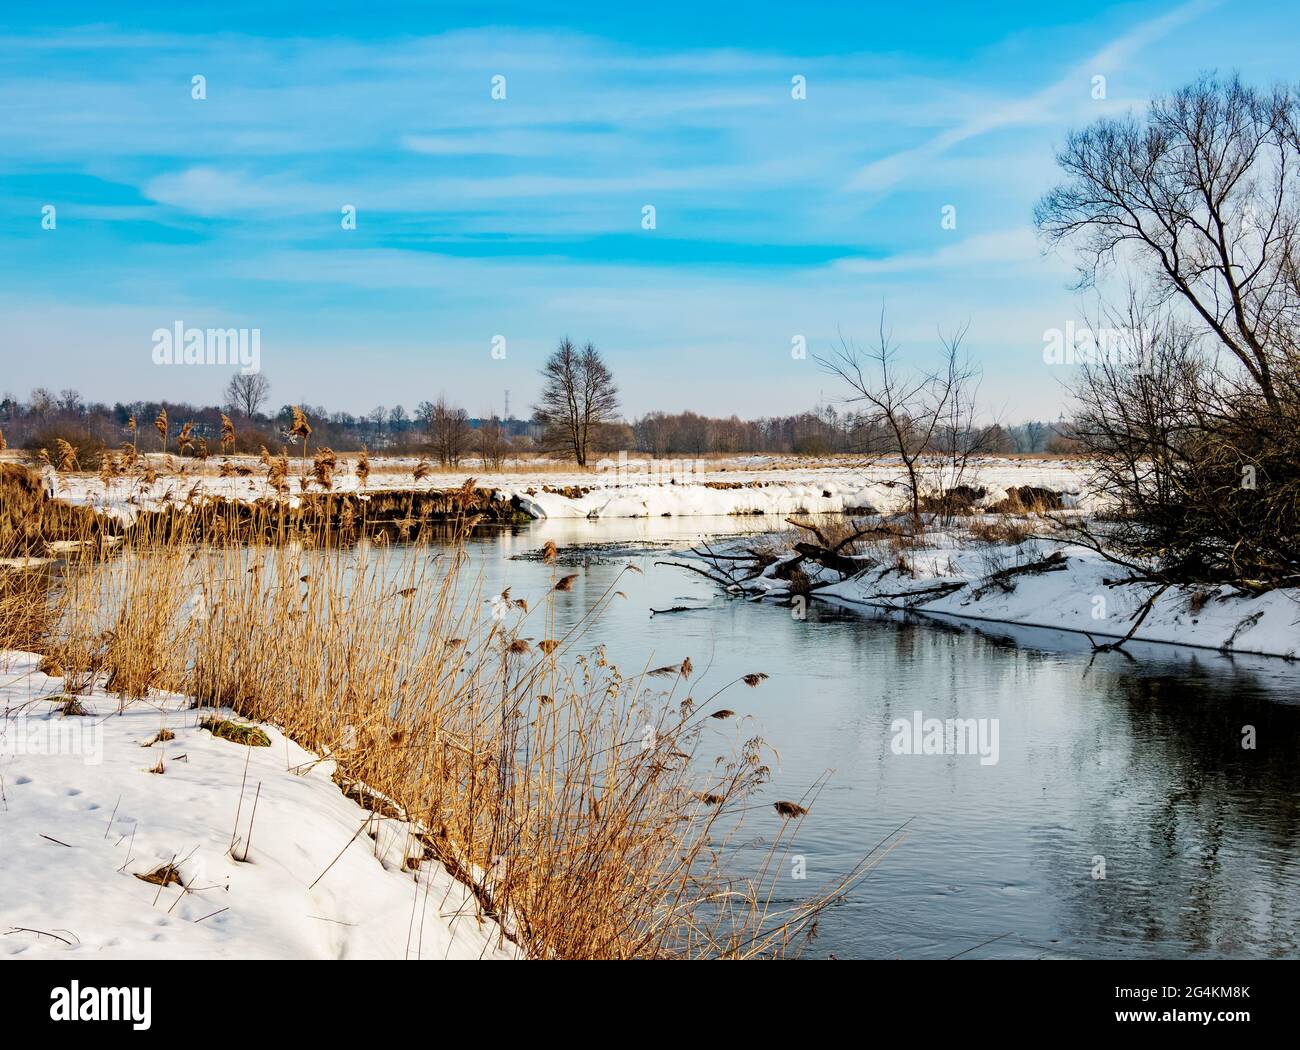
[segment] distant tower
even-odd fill
[[[504,420],[510,420],[510,393],[508,389],[506,389],[504,395]]]

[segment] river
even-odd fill
[[[658,518],[557,521],[473,537],[466,581],[481,576],[484,595],[506,588],[534,602],[546,594],[553,569],[527,557],[550,538],[579,566],[574,590],[557,596],[560,627],[577,622],[629,562],[644,570],[617,581],[627,598],[613,603],[587,636],[627,673],[691,658],[697,697],[752,671],[770,676],[758,688],[734,687],[724,703],[744,719],[716,724],[721,743],[760,735],[780,753],[762,801],[797,799],[828,769],[834,773],[810,807],[779,888],[795,898],[832,879],[905,824],[903,839],[846,898],[826,912],[805,955],[885,958],[1295,956],[1300,938],[1300,680],[1294,664],[1166,646],[1129,646],[1127,652],[1093,654],[1084,638],[1059,632],[963,625],[834,608],[815,600],[801,620],[788,607],[727,597],[700,575],[655,563],[699,539],[779,526],[761,519]],[[983,754],[899,754],[897,719],[975,719],[986,745]],[[761,857],[780,820],[765,805],[734,861],[741,867]],[[693,611],[651,616],[650,610],[682,605]],[[795,879],[794,856],[802,859],[805,881]]]

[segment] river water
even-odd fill
[[[546,595],[553,569],[527,557],[550,538],[572,559],[579,549],[576,586],[556,599],[560,628],[578,621],[630,562],[644,571],[617,579],[628,599],[615,601],[588,634],[626,674],[691,657],[696,697],[752,671],[770,676],[759,688],[735,687],[724,701],[745,720],[717,723],[721,742],[761,736],[780,752],[761,802],[798,798],[827,770],[834,772],[812,805],[792,852],[803,861],[804,882],[783,871],[780,889],[797,898],[849,868],[903,824],[905,837],[844,900],[826,913],[806,954],[815,957],[1075,957],[1296,956],[1300,951],[1300,673],[1293,664],[1172,647],[1131,645],[1129,653],[1093,654],[1084,639],[1063,632],[967,626],[812,604],[803,620],[779,605],[728,598],[696,573],[654,563],[703,538],[779,527],[761,519],[662,518],[553,521],[472,539],[470,580],[481,574],[484,595],[506,588],[533,603]],[[976,719],[984,754],[900,753],[898,720]],[[734,861],[760,860],[780,820],[764,807]],[[651,616],[649,610],[682,605],[693,611]]]

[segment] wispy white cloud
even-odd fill
[[[905,252],[878,259],[860,258],[845,258],[836,261],[835,267],[846,272],[865,275],[874,275],[928,272],[994,264],[1022,266],[1033,261],[1038,254],[1036,235],[1032,228],[1021,227],[970,236],[927,252]]]
[[[1028,97],[1003,102],[940,133],[918,146],[891,153],[862,167],[848,184],[851,190],[879,192],[892,188],[917,169],[933,161],[954,146],[991,132],[1011,127],[1042,123],[1078,109],[1076,99],[1087,99],[1092,76],[1108,74],[1121,65],[1130,61],[1147,46],[1220,5],[1224,0],[1191,0],[1166,13],[1141,23],[1072,67],[1057,80]]]

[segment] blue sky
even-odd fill
[[[657,407],[749,416],[798,410],[840,393],[812,360],[791,359],[791,339],[803,335],[812,353],[873,332],[882,303],[908,359],[929,360],[939,331],[969,324],[968,346],[983,365],[985,407],[1011,421],[1058,415],[1068,374],[1042,363],[1043,330],[1081,322],[1088,303],[1073,292],[1069,258],[1044,256],[1030,226],[1033,202],[1055,182],[1053,151],[1070,127],[1131,108],[1208,70],[1237,71],[1259,84],[1294,77],[1300,8],[1238,0],[1175,4],[826,4],[670,5],[412,4],[390,5],[223,4],[212,14],[150,4],[82,4],[7,9],[0,25],[0,392],[75,385],[90,399],[145,397],[214,401],[228,376],[216,367],[160,368],[151,362],[151,332],[174,325],[261,328],[262,362],[277,404],[299,400],[359,411],[448,394],[475,414],[499,408],[506,388],[519,415],[537,391],[536,368],[561,334],[598,343],[616,370],[629,416]],[[341,228],[342,206],[357,208],[357,229]],[[206,100],[191,98],[192,76],[206,77]],[[791,98],[791,77],[806,77],[806,99]],[[42,207],[53,204],[58,226],[42,229]],[[641,228],[644,205],[655,206],[656,229]],[[490,97],[495,75],[505,76],[506,98]],[[956,229],[942,228],[943,207],[956,208]],[[1093,76],[1106,77],[1106,98],[1093,98]],[[497,335],[506,337],[504,360],[490,353]]]

